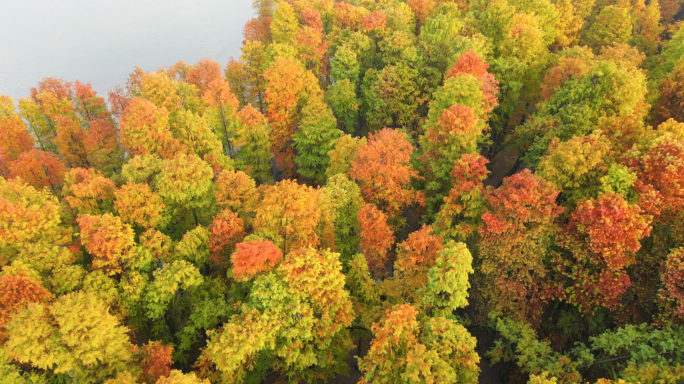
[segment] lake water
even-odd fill
[[[16,98],[28,96],[30,88],[46,77],[56,77],[71,81],[89,82],[99,94],[106,97],[106,92],[118,85],[124,86],[128,75],[136,65],[146,71],[151,71],[163,66],[169,66],[181,59],[192,65],[202,58],[209,58],[225,66],[230,57],[239,58],[243,26],[254,14],[249,0],[0,0],[0,93]]]

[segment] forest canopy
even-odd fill
[[[684,379],[684,39],[682,0],[255,0],[255,17],[245,25],[241,56],[223,64],[206,59],[191,65],[182,61],[149,73],[135,67],[124,85],[102,97],[88,84],[54,77],[41,80],[25,99],[0,96],[0,383],[212,384],[354,382],[360,383],[479,383],[485,373],[507,383],[681,383]]]

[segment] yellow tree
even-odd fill
[[[73,381],[81,383],[97,383],[113,377],[120,371],[124,371],[131,363],[132,358],[131,353],[132,345],[127,334],[129,330],[120,324],[103,303],[90,293],[76,292],[61,296],[51,305],[32,303],[17,313],[7,325],[9,338],[4,348],[18,362],[42,369],[50,370],[55,373],[67,373]]]

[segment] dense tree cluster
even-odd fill
[[[680,0],[339,0],[258,0],[253,4],[257,15],[245,25],[242,55],[223,66],[208,59],[193,65],[180,62],[152,73],[135,68],[124,87],[110,92],[107,102],[86,84],[47,77],[19,101],[0,95],[0,383],[219,384],[274,382],[323,382],[358,369],[360,383],[478,383],[481,366],[475,334],[494,335],[487,356],[503,380],[513,383],[675,383],[684,380],[684,35]]]

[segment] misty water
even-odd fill
[[[225,65],[231,57],[239,58],[243,25],[254,15],[250,0],[0,0],[0,93],[16,98],[28,96],[30,88],[46,77],[56,77],[71,81],[89,82],[97,92],[103,96],[117,85],[124,86],[128,75],[137,66],[146,71],[151,71],[163,66],[169,66],[180,60],[193,64],[205,57]]]

